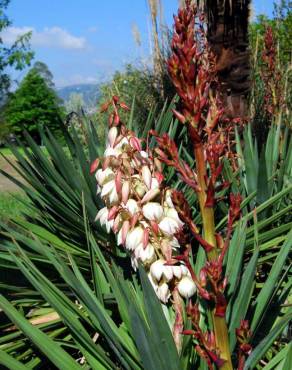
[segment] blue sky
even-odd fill
[[[13,22],[13,26],[5,34],[3,38],[8,43],[12,41],[16,35],[24,31],[33,30],[32,47],[35,52],[35,60],[40,60],[46,63],[54,75],[56,86],[62,86],[79,83],[103,81],[109,78],[115,70],[119,69],[128,62],[146,61],[149,56],[149,14],[147,6],[147,0],[12,0],[6,13]],[[164,18],[169,26],[172,22],[172,16],[177,10],[179,0],[163,0],[164,12]],[[256,14],[263,13],[271,16],[273,8],[273,1],[268,0],[254,0],[253,8]],[[141,34],[141,48],[136,45],[132,31],[134,23]],[[21,72],[14,76],[20,80],[26,72]]]

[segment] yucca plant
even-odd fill
[[[183,89],[177,91],[181,99],[177,107],[173,101],[155,120],[151,113],[142,133],[134,132],[133,109],[127,125],[121,125],[117,108],[125,106],[115,96],[111,102],[114,110],[107,148],[107,158],[97,140],[96,129],[90,122],[83,122],[87,145],[83,147],[74,131],[69,135],[64,128],[67,145],[63,149],[48,131],[41,133],[48,155],[41,150],[27,134],[24,154],[12,148],[17,159],[16,168],[26,182],[20,186],[28,196],[28,202],[34,213],[1,225],[0,263],[2,267],[0,304],[1,316],[0,364],[11,369],[36,368],[148,369],[235,368],[289,368],[291,350],[287,330],[292,315],[289,298],[291,283],[289,252],[292,244],[289,220],[291,185],[291,147],[289,130],[285,132],[284,146],[278,146],[279,128],[272,127],[263,157],[259,157],[248,127],[243,142],[237,137],[238,160],[230,162],[227,156],[219,155],[217,166],[211,166],[210,152],[216,155],[216,148],[208,147],[209,157],[203,164],[200,158],[202,146],[206,145],[205,134],[199,131],[199,138],[194,131],[200,129],[187,103],[192,91],[204,91],[211,76],[202,74],[209,61],[204,50],[199,48],[201,60],[196,66],[201,69],[195,87],[192,79],[187,80],[190,95],[185,98]],[[165,269],[186,265],[197,285],[197,294],[194,294],[193,283],[179,287],[183,277],[168,279],[165,290],[157,291],[162,285],[152,267],[154,260],[143,259],[127,249],[127,238],[122,241],[126,248],[117,246],[115,235],[120,225],[109,235],[94,217],[105,206],[112,216],[102,219],[106,226],[119,216],[121,209],[112,209],[122,200],[114,190],[118,188],[124,201],[139,199],[127,188],[124,167],[113,167],[113,162],[121,158],[126,161],[129,153],[141,161],[142,137],[149,144],[147,161],[142,161],[140,177],[135,177],[143,186],[163,179],[160,175],[154,175],[152,159],[163,172],[166,181],[154,189],[148,189],[144,204],[152,204],[159,214],[158,200],[165,200],[162,187],[172,188],[172,214],[178,225],[177,217],[187,225],[182,236],[169,231],[168,238],[178,238],[180,254],[172,250],[173,259],[167,260],[160,268]],[[215,260],[221,255],[219,232],[230,240],[222,265],[220,292],[211,288],[215,278],[206,268],[206,257]],[[104,188],[112,179],[103,180],[99,171],[100,198],[96,194],[96,179],[89,173],[100,165],[95,157],[100,157],[105,172],[109,167],[115,174],[115,188],[110,187],[112,198]],[[188,42],[193,43],[192,24],[194,13],[188,1],[187,7],[176,20],[177,33],[188,31]],[[215,168],[220,168],[220,172],[229,183],[213,192],[207,179]],[[178,64],[169,63],[170,72],[178,88],[187,71],[181,60]],[[212,107],[211,124],[220,119],[217,104],[211,106],[206,93],[201,118]],[[150,233],[143,232],[143,243],[152,239],[151,231],[158,227],[152,221]],[[240,205],[238,195],[230,208],[228,196],[231,192],[244,197]],[[138,272],[131,269],[130,256],[138,261]],[[127,218],[122,220],[124,233],[129,233]],[[210,211],[210,207],[216,229],[210,230]],[[183,242],[192,233],[189,250]],[[190,150],[196,141],[195,162]],[[154,289],[149,279],[149,273],[155,276]],[[206,207],[202,194],[207,197],[211,206]],[[183,138],[178,149],[173,140]],[[158,232],[167,231],[159,221]],[[151,140],[148,133],[154,126],[155,131]],[[207,162],[205,177],[200,172]],[[181,46],[178,42],[173,49],[177,52]],[[208,294],[216,297],[210,304]],[[143,217],[152,212],[144,209]],[[171,115],[174,108],[177,120]],[[188,139],[188,130],[193,140]]]

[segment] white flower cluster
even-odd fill
[[[115,126],[109,130],[107,146],[104,155],[103,167],[97,170],[96,175],[98,186],[98,191],[106,206],[99,211],[96,219],[105,226],[108,232],[113,231],[117,236],[117,243],[124,246],[130,253],[133,268],[137,269],[139,261],[143,264],[148,272],[148,276],[160,300],[165,304],[170,297],[172,291],[176,286],[182,297],[188,298],[195,294],[196,287],[186,266],[182,263],[173,265],[167,264],[178,251],[180,246],[175,234],[182,228],[183,223],[180,219],[171,199],[171,189],[162,189],[161,184],[163,177],[156,167],[155,162],[147,152],[142,150],[141,142],[132,132],[124,130],[122,135]]]

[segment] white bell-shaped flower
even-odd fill
[[[115,145],[114,149],[118,154],[118,155],[122,153],[124,152],[122,151],[125,151],[126,146],[129,145],[129,140],[125,137],[123,138]]]
[[[195,294],[196,290],[196,286],[194,282],[190,277],[186,276],[179,281],[179,282],[177,286],[179,292],[181,296],[185,298],[189,298],[193,296]]]
[[[109,233],[113,224],[114,220],[108,221],[108,215],[109,211],[108,211],[107,207],[103,207],[105,208],[100,209],[98,213],[97,212],[96,220],[99,220],[101,225],[106,227],[107,232]]]
[[[155,250],[153,246],[154,245],[149,244],[144,248],[143,244],[141,244],[135,249],[134,253],[136,258],[140,260],[141,262],[145,263],[149,263],[155,259]]]
[[[117,202],[119,198],[118,197],[118,193],[117,195],[115,180],[111,180],[104,185],[101,192],[101,198],[106,197],[110,200],[109,201],[111,204]]]
[[[144,217],[149,220],[152,221],[159,221],[161,218],[163,214],[163,209],[161,205],[159,203],[155,202],[150,202],[146,204],[145,204],[142,209]]]
[[[125,207],[131,214],[132,215],[133,215],[138,212],[140,211],[140,209],[137,202],[133,199],[129,199],[126,204]]]
[[[164,284],[159,285],[157,289],[156,293],[158,297],[163,303],[167,303],[168,300],[170,296],[170,292],[169,287],[167,283],[162,283]]]
[[[159,259],[152,264],[150,268],[150,272],[153,278],[157,280],[159,282],[162,278],[167,281],[170,281],[173,277],[173,275],[172,266],[165,265],[166,261],[161,259]]]
[[[165,208],[164,211],[165,216],[168,217],[169,217],[175,220],[178,224],[178,225],[183,226],[183,222],[180,219],[178,213],[175,208]]]
[[[114,144],[116,139],[118,135],[118,131],[117,127],[111,127],[108,133],[108,141],[107,145],[111,147],[114,147]]]
[[[117,157],[121,154],[122,151],[118,149],[110,147],[107,147],[104,153],[104,157],[112,156]]]
[[[114,177],[114,173],[111,168],[108,167],[104,170],[100,169],[96,171],[96,173],[95,175],[98,185],[102,186],[103,185],[107,182],[113,179]]]
[[[176,265],[172,266],[174,276],[179,280],[183,277],[189,275],[189,271],[187,267],[183,264],[179,264],[181,265]]]
[[[169,235],[171,235],[175,234],[179,230],[181,226],[180,225],[177,221],[170,217],[165,217],[160,221],[159,226],[160,230]]]
[[[144,230],[141,226],[138,226],[128,232],[125,245],[126,245],[126,249],[133,251],[134,250],[141,244],[143,240]]]
[[[139,263],[137,259],[133,254],[131,257],[131,263],[132,267],[134,270],[135,271],[136,271],[139,265]]]

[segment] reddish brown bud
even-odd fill
[[[184,124],[186,121],[186,119],[183,114],[182,114],[176,110],[174,109],[172,109],[172,111],[175,116],[180,122]]]
[[[93,174],[97,169],[99,165],[100,161],[100,159],[98,158],[96,159],[92,162],[92,163],[90,167],[90,174]]]

